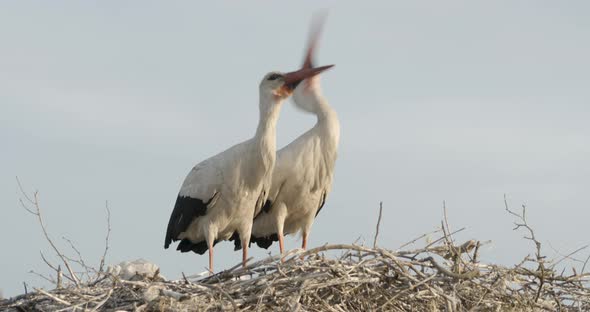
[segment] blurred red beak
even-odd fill
[[[324,71],[334,66],[335,65],[329,65],[313,68],[303,68],[297,71],[291,72],[284,75],[284,88],[288,88],[288,91],[293,91],[298,84],[302,81],[308,78],[315,76]]]

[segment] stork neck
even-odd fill
[[[334,143],[333,148],[337,148],[339,140],[340,134],[340,126],[337,114],[335,110],[330,106],[325,98],[319,93],[315,93],[313,96],[316,105],[313,106],[317,118],[316,127],[321,129],[325,136],[326,142],[330,142]]]
[[[325,103],[325,105],[319,106],[317,112],[316,110],[317,121],[320,122],[329,121],[335,118],[336,118],[336,112],[322,99],[322,101],[320,101]]]
[[[277,99],[273,96],[261,96],[260,101],[260,114],[258,126],[256,132],[256,138],[260,140],[265,139],[272,139],[276,137],[276,127],[279,115],[280,108],[282,100]]]
[[[331,120],[337,118],[335,110],[329,105],[327,101],[322,95],[318,94],[314,94],[313,99],[317,104],[313,106],[314,108],[314,112],[316,115],[318,123]]]

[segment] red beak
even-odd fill
[[[303,68],[297,71],[291,72],[284,75],[284,84],[288,89],[292,90],[296,87],[298,83],[308,78],[315,76],[324,71],[334,66],[335,65],[329,65],[313,68]]]

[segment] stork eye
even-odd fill
[[[281,77],[281,75],[279,74],[272,74],[266,79],[270,81],[275,80]]]

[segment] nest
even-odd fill
[[[481,243],[471,240],[456,247],[442,238],[437,242],[418,250],[395,251],[352,245],[329,245],[285,256],[283,263],[278,257],[271,257],[251,264],[244,268],[238,266],[209,277],[193,280],[185,277],[176,281],[162,281],[157,272],[154,276],[137,276],[140,280],[123,280],[112,274],[107,274],[92,283],[47,291],[39,289],[31,293],[0,302],[0,311],[64,311],[87,310],[109,311],[124,310],[149,311],[272,311],[277,310],[300,311],[554,311],[590,311],[590,290],[587,286],[588,274],[559,274],[542,263],[536,263],[537,269],[527,269],[526,261],[512,268],[479,263],[476,254]],[[325,256],[335,250],[340,250],[340,257]]]
[[[130,276],[103,269],[108,248],[110,228],[110,214],[107,205],[107,221],[108,227],[104,254],[97,269],[88,266],[72,242],[66,239],[77,258],[69,257],[58,248],[46,231],[36,193],[29,198],[23,191],[25,199],[33,206],[24,208],[37,218],[45,237],[64,266],[52,264],[42,255],[42,259],[55,273],[55,278],[38,274],[56,285],[54,290],[38,289],[10,299],[0,300],[0,310],[5,311],[209,311],[436,311],[590,311],[589,273],[583,273],[590,256],[584,261],[574,259],[573,255],[584,247],[551,262],[542,254],[541,245],[527,221],[525,205],[520,213],[510,210],[505,199],[505,210],[516,219],[514,230],[525,230],[525,238],[534,244],[534,255],[526,257],[512,268],[480,262],[478,253],[483,242],[471,240],[458,245],[452,236],[461,230],[451,232],[445,215],[439,230],[419,237],[405,244],[395,251],[377,247],[381,209],[379,214],[373,248],[356,245],[326,245],[306,251],[296,250],[284,255],[267,258],[244,266],[239,265],[214,275],[203,278],[185,277],[179,280],[167,281],[159,275],[159,270],[148,274]],[[558,264],[564,259],[575,260],[584,264],[579,272],[557,272]],[[431,239],[422,248],[412,249],[422,238]]]

